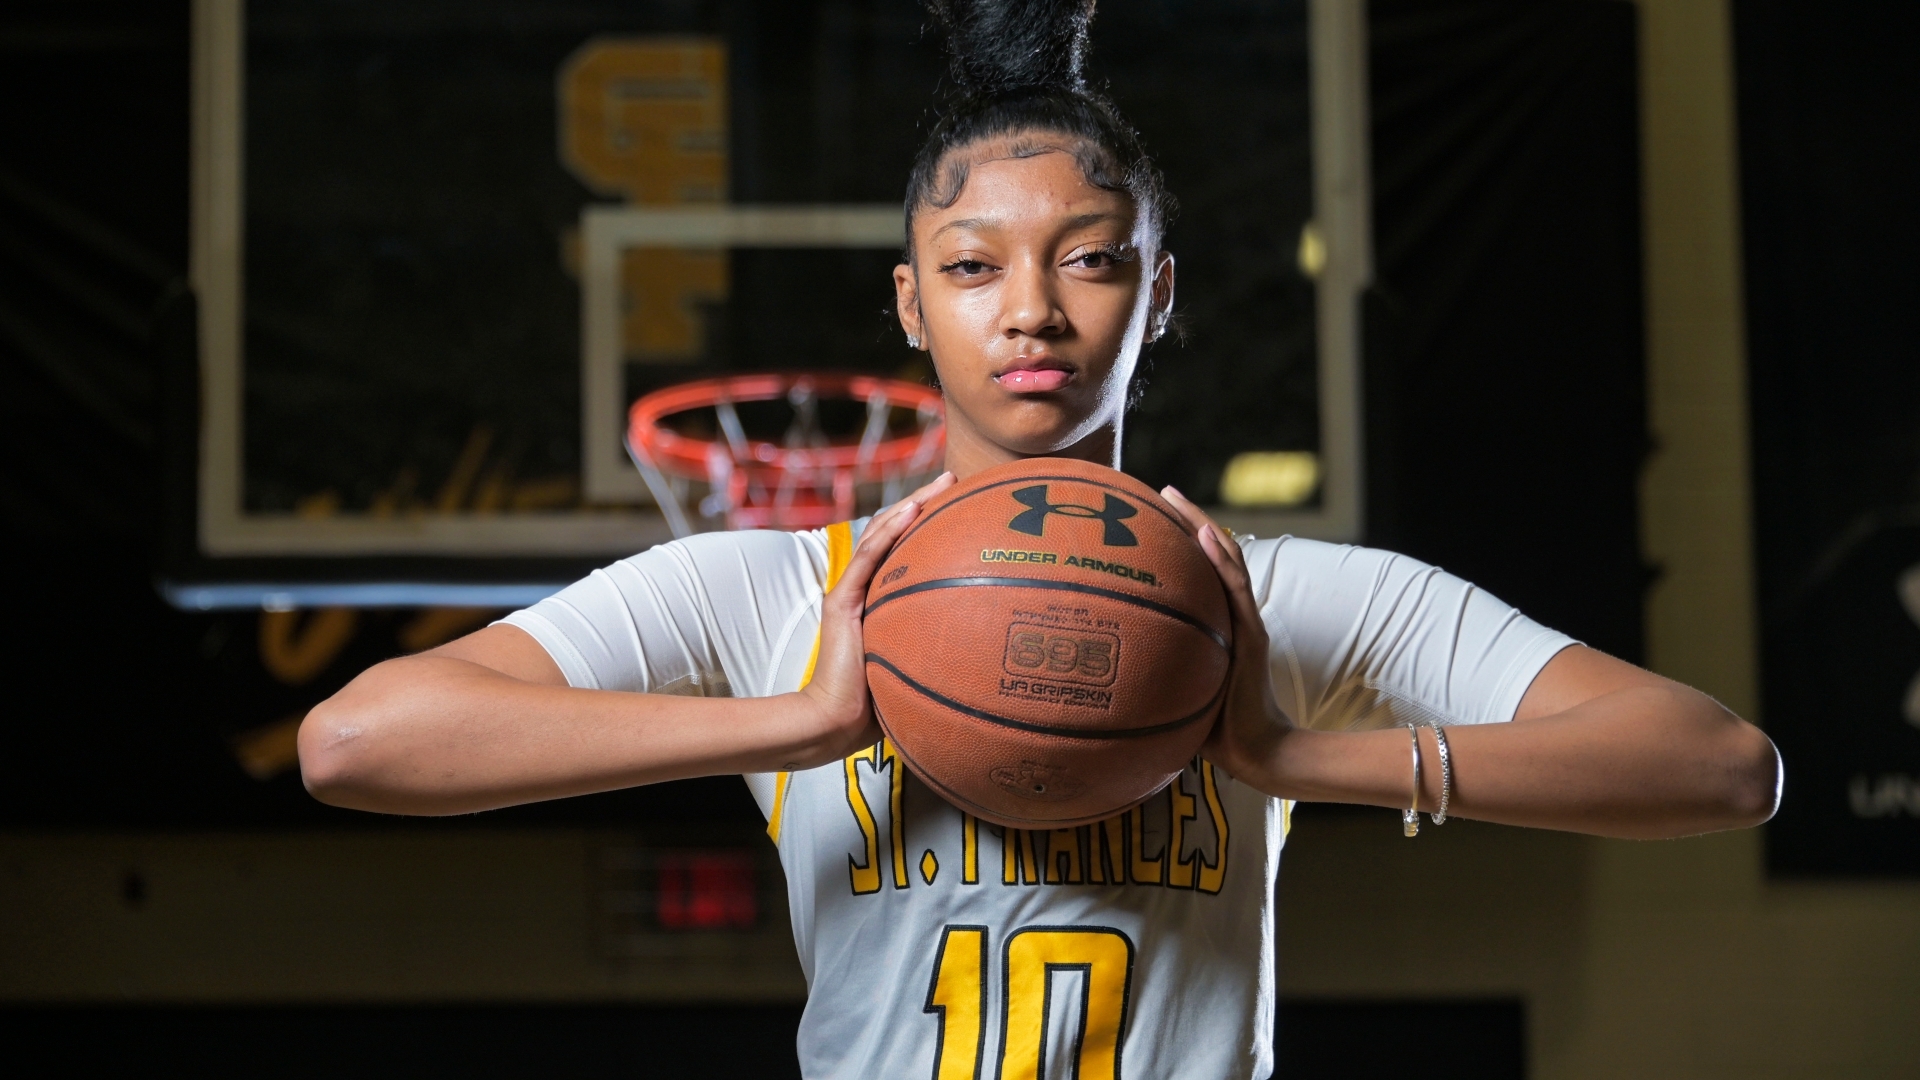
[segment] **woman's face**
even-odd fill
[[[959,197],[947,208],[923,209],[914,219],[914,261],[895,270],[898,309],[904,328],[930,351],[947,401],[948,467],[961,476],[1024,456],[1060,454],[1116,466],[1128,385],[1148,331],[1172,306],[1173,262],[1137,219],[1130,197],[1090,185],[1072,154],[1057,149],[1015,158],[991,143],[966,151],[972,165]]]

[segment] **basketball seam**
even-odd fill
[[[1080,477],[1056,475],[1030,476],[998,481],[962,495],[938,507],[915,522],[896,544],[896,548],[903,544],[932,519],[951,507],[956,506],[968,499],[1011,484],[1055,481],[1087,484],[1128,496],[1141,502],[1173,523],[1192,539],[1194,534],[1187,532],[1188,525],[1184,520],[1153,502],[1143,498],[1137,493],[1102,481]]]
[[[863,619],[885,604],[898,598],[939,589],[975,586],[1000,587],[1029,587],[1049,590],[1076,592],[1116,600],[1149,610],[1187,624],[1201,631],[1223,650],[1229,649],[1229,642],[1225,636],[1197,618],[1169,605],[1120,591],[1093,585],[1039,578],[987,576],[934,579],[899,589],[867,605],[863,611]]]
[[[867,653],[864,658],[868,664],[878,664],[920,695],[965,715],[1001,726],[1037,734],[1088,741],[1136,738],[1167,733],[1188,726],[1214,709],[1219,703],[1226,684],[1224,679],[1221,688],[1201,709],[1183,718],[1152,726],[1094,731],[1037,724],[1002,716],[969,706],[940,693],[911,678],[890,661],[875,653]]]

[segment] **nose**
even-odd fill
[[[1012,262],[1001,292],[1002,306],[1000,324],[1002,334],[1009,337],[1024,336],[1038,338],[1056,337],[1065,332],[1067,322],[1065,313],[1059,302],[1057,284],[1048,260],[1034,257],[1026,257]]]

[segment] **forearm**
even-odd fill
[[[1620,690],[1543,718],[1511,723],[1448,727],[1453,782],[1448,815],[1512,824],[1632,838],[1671,837],[1757,824],[1771,814],[1777,789],[1777,755],[1762,734],[1699,693],[1673,684]],[[1297,799],[1406,807],[1412,795],[1412,751],[1406,730],[1357,733],[1287,730],[1251,769],[1250,782],[1274,794]],[[1421,808],[1437,810],[1443,773],[1433,732],[1422,731]]]
[[[378,664],[310,713],[300,732],[301,765],[308,787],[321,800],[344,807],[402,814],[454,814],[702,775],[776,770],[820,758],[825,740],[814,710],[800,693],[760,699],[704,698],[585,690],[521,681],[459,658],[425,655]]]

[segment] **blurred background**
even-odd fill
[[[0,501],[11,564],[7,742],[0,768],[0,1024],[10,1056],[64,1072],[180,1065],[214,1076],[790,1076],[802,994],[777,861],[738,779],[687,782],[451,820],[394,820],[324,808],[301,790],[292,743],[303,713],[373,661],[445,642],[676,529],[726,525],[723,485],[682,475],[651,488],[621,447],[628,405],[658,388],[748,372],[848,372],[926,383],[889,312],[900,193],[943,63],[915,0],[16,0],[0,13]],[[1186,338],[1157,346],[1128,435],[1127,470],[1210,501],[1237,522],[1389,547],[1440,564],[1586,642],[1702,688],[1768,729],[1787,760],[1785,804],[1765,829],[1666,843],[1623,843],[1462,822],[1405,844],[1388,812],[1301,807],[1280,878],[1279,1077],[1920,1077],[1920,386],[1910,321],[1920,238],[1918,14],[1860,0],[1106,0],[1095,25],[1095,68],[1169,175]],[[800,397],[739,414],[757,439],[921,438],[926,414]],[[1333,155],[1361,166],[1362,234],[1327,202]],[[672,420],[677,435],[728,445],[728,419],[710,407]],[[1326,72],[1348,72],[1363,109],[1330,130]],[[1336,57],[1313,27],[1340,16],[1360,31]]]

